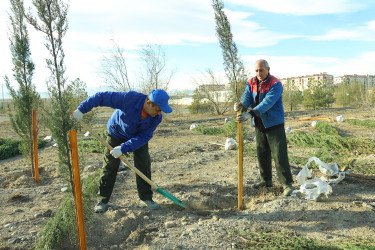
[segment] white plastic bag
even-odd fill
[[[312,177],[311,171],[308,169],[307,164],[306,164],[297,175],[296,178],[298,184],[301,185],[307,180],[307,179]]]
[[[310,200],[314,200],[318,198],[321,194],[325,194],[327,198],[329,194],[332,193],[332,189],[330,185],[326,182],[323,181],[316,177],[314,179],[306,181],[305,183],[301,185],[300,190],[301,193],[306,195],[305,199]]]
[[[286,133],[292,133],[293,129],[292,127],[287,127],[285,130]]]
[[[312,121],[312,122],[311,126],[314,127],[315,127],[318,122],[319,121],[316,120]]]
[[[327,164],[321,161],[319,158],[315,157],[310,157],[306,165],[307,166],[309,166],[313,160],[319,167],[319,170],[324,174],[328,176],[335,176],[339,173],[339,169],[337,163]]]
[[[225,144],[225,150],[231,150],[236,149],[237,143],[233,138],[227,138]]]
[[[193,130],[199,126],[196,124],[191,124],[190,126],[190,130]]]

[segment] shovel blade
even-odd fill
[[[178,205],[184,208],[186,208],[186,205],[183,203],[177,198],[165,190],[163,190],[159,188],[157,188],[156,191],[158,192]]]

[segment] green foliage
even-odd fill
[[[71,82],[71,83],[68,87],[68,92],[72,93],[71,94],[71,99],[70,102],[69,100],[70,106],[69,110],[72,112],[78,107],[81,102],[85,100],[89,97],[87,92],[86,91],[87,87],[85,83],[78,78]],[[90,112],[86,113],[83,117],[83,122],[88,125],[91,126],[94,120],[97,116],[97,111],[95,110],[91,110]],[[77,130],[81,130],[81,126],[77,123],[74,128]]]
[[[73,89],[69,85],[65,76],[65,64],[64,62],[65,54],[63,50],[63,39],[68,28],[67,15],[68,9],[68,5],[60,0],[55,1],[45,0],[32,1],[35,8],[38,18],[35,17],[29,12],[26,17],[30,24],[37,30],[44,34],[46,41],[45,46],[49,53],[49,58],[46,59],[47,67],[50,72],[50,77],[47,82],[48,89],[50,100],[50,106],[45,108],[45,121],[58,145],[59,159],[59,170],[62,175],[70,181],[70,186],[73,186],[72,173],[72,168],[70,160],[70,148],[68,134],[74,125],[69,116],[72,111],[70,102],[74,97]]]
[[[206,102],[202,102],[203,97],[201,93],[200,93],[198,89],[196,89],[193,95],[193,100],[192,104],[188,106],[188,111],[189,109],[190,114],[207,113],[212,113],[214,110],[212,104]]]
[[[354,153],[354,152],[366,154],[371,153],[373,148],[375,147],[375,142],[369,140],[354,138],[345,138],[338,135],[331,135],[315,133],[309,133],[300,132],[293,134],[289,134],[287,138],[289,143],[291,143],[297,146],[323,148],[335,151],[346,152],[350,152]]]
[[[19,148],[23,146],[23,140],[16,139],[12,139],[10,138],[6,139],[0,138],[0,160],[3,160],[14,156],[20,154],[20,152],[23,150]],[[47,143],[47,141],[42,140],[38,140],[38,148],[40,148],[44,147]]]
[[[48,221],[39,234],[39,240],[36,245],[35,249],[57,249],[63,240],[69,239],[71,244],[77,246],[78,242],[77,227],[76,219],[74,198],[70,192],[65,197],[60,207],[58,208],[54,217]],[[89,221],[92,217],[91,205],[95,198],[97,193],[100,174],[100,169],[82,181],[81,187],[82,189],[82,200],[84,212],[84,218],[85,222]]]
[[[308,88],[307,89],[303,91],[303,99],[304,99],[302,103],[303,104],[305,108],[311,108],[315,110],[319,108],[326,108],[330,106],[335,101],[334,96],[334,89],[331,87],[327,86],[327,85],[326,81],[318,81],[310,80],[308,84]]]
[[[207,135],[214,135],[227,137],[236,138],[238,130],[237,126],[237,122],[233,121],[230,121],[226,123],[221,127],[213,127],[199,126],[194,129],[194,130]],[[242,126],[242,132],[243,138],[247,138],[249,134],[249,130],[244,126]]]
[[[4,77],[7,89],[8,89],[12,98],[13,110],[8,105],[8,112],[12,128],[22,140],[21,152],[32,167],[34,164],[32,150],[33,145],[32,124],[32,113],[33,109],[37,110],[40,105],[41,101],[39,94],[35,91],[35,85],[32,84],[32,80],[34,68],[34,64],[31,59],[30,45],[26,23],[24,19],[24,9],[23,2],[19,0],[10,0],[11,6],[11,13],[9,17],[11,24],[9,39],[13,65],[13,74],[14,78],[17,83],[17,88],[13,88],[9,79],[7,76]],[[17,154],[19,152],[13,151],[7,155]]]
[[[239,102],[240,96],[243,91],[242,86],[246,86],[247,76],[242,61],[238,55],[237,46],[233,40],[233,36],[231,31],[231,27],[228,19],[224,11],[224,5],[223,1],[219,0],[212,0],[212,5],[215,14],[216,32],[222,50],[224,67],[225,72],[230,84],[233,91],[233,101]]]
[[[88,138],[86,139],[85,139],[78,141],[78,148],[80,152],[103,153],[105,149],[105,146],[96,139],[94,138]],[[105,139],[107,134],[107,130],[104,129],[100,131],[99,130],[98,134],[101,138]]]
[[[362,84],[356,80],[351,80],[351,82],[349,83],[343,82],[338,85],[335,91],[334,95],[336,100],[335,103],[338,105],[343,107],[348,106],[357,106],[362,105],[363,102],[365,98],[365,90],[363,84]]]
[[[237,123],[233,121],[229,121],[222,127],[211,127],[199,126],[195,128],[195,131],[197,131],[203,134],[214,135],[229,137],[232,137],[236,135],[237,131]]]
[[[375,120],[363,120],[353,119],[349,119],[345,121],[348,123],[354,125],[361,126],[369,128],[371,128],[375,127]]]
[[[295,86],[295,83],[289,79],[284,87],[283,94],[282,99],[283,97],[283,102],[284,106],[289,108],[290,110],[291,111],[296,108],[296,106],[302,103],[303,99],[302,91],[299,91],[297,86]]]
[[[332,135],[338,135],[338,132],[336,128],[329,124],[325,122],[318,122],[315,127],[315,129],[316,129],[323,134]]]

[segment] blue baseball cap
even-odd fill
[[[157,104],[164,113],[170,113],[172,112],[172,108],[170,107],[168,103],[169,97],[167,93],[164,90],[160,89],[156,89],[151,92],[148,97],[153,103]]]

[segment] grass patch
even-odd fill
[[[256,225],[256,229],[249,231],[238,230],[236,229],[229,231],[229,238],[235,244],[235,248],[242,249],[321,249],[325,250],[354,249],[374,249],[375,245],[375,240],[363,240],[355,238],[349,240],[343,243],[330,243],[318,241],[293,233],[268,229]]]
[[[365,120],[353,119],[349,119],[345,121],[350,124],[364,127],[371,128],[375,127],[375,120]]]
[[[322,148],[330,150],[348,153],[369,154],[373,153],[373,148],[375,148],[375,142],[370,140],[355,138],[350,137],[346,138],[336,135],[317,133],[312,133],[298,132],[294,134],[288,134],[287,138],[288,142],[297,146],[310,147]]]
[[[194,129],[194,130],[207,135],[213,135],[226,137],[237,138],[238,129],[237,126],[237,122],[233,121],[229,121],[222,126],[220,127],[215,127],[199,126]],[[249,129],[245,126],[243,124],[242,129],[242,134],[243,138],[248,138],[249,133]]]
[[[20,150],[19,148],[22,143],[22,140],[18,139],[6,138],[0,138],[0,160],[8,159],[8,158],[21,154]],[[38,143],[38,148],[40,148],[44,147],[47,143],[47,141],[43,140],[38,140],[37,145]]]
[[[88,138],[84,138],[83,140],[79,140],[77,144],[78,144],[78,150],[81,152],[102,153],[103,153],[105,149],[105,146],[99,142],[96,138],[90,137]],[[105,140],[106,140],[107,136],[107,131],[108,130],[104,129],[98,132],[97,132],[100,137]]]

